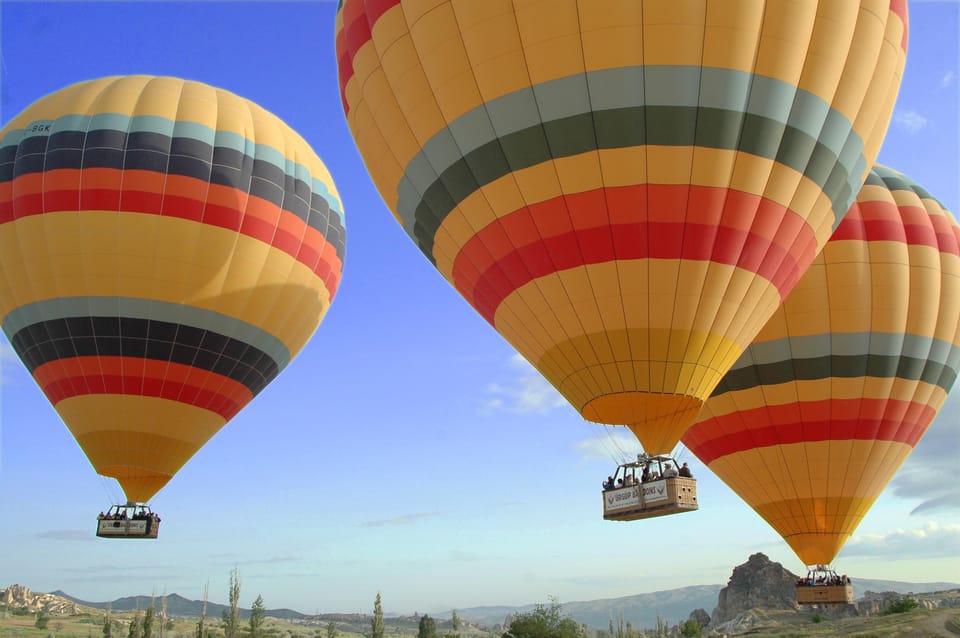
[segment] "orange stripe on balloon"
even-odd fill
[[[252,399],[253,395],[246,386],[221,375],[185,365],[156,360],[127,357],[76,357],[61,359],[39,366],[34,372],[34,378],[53,405],[67,398],[92,394],[122,394],[163,398],[210,410],[229,420]]]
[[[762,407],[704,420],[688,431],[683,443],[702,461],[708,464],[726,455],[762,447],[828,440],[883,440],[900,442],[915,446],[937,413],[932,407],[910,401],[863,399],[828,400]]]
[[[738,266],[769,280],[785,297],[813,259],[814,232],[797,213],[768,199],[735,190],[703,186],[642,184],[593,190],[557,197],[516,210],[492,222],[467,241],[454,260],[453,277],[456,288],[491,324],[498,305],[516,289],[537,278],[583,265],[634,259],[678,259],[708,261]],[[685,211],[685,218],[676,215],[676,210]]]

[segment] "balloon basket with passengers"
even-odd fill
[[[96,536],[103,538],[132,538],[157,539],[161,520],[156,513],[152,512],[149,506],[141,503],[128,502],[122,505],[114,505],[105,513],[101,512],[98,516]]]
[[[696,481],[685,464],[678,471],[676,462],[671,456],[639,454],[636,461],[619,465],[613,475],[604,483],[603,500],[603,516],[604,520],[631,521],[698,510]]]
[[[855,601],[851,580],[845,575],[838,575],[835,570],[828,566],[822,565],[818,565],[809,568],[805,578],[799,578],[796,583],[797,605],[828,605],[851,604]]]

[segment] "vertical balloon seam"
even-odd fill
[[[556,162],[557,158],[563,156],[562,150],[554,148],[559,140],[547,131],[548,121],[545,122],[541,101],[550,97],[538,95],[537,88],[543,84],[535,83],[527,65],[527,77],[534,99],[534,104],[537,110],[537,117],[544,134],[544,142],[549,154],[544,161],[550,165],[560,193],[560,198],[571,228],[575,228],[576,224],[570,200],[565,196],[561,174]],[[614,388],[623,386],[623,381],[618,366],[604,366],[599,352],[590,337],[583,340],[584,345],[589,347],[588,355],[598,364],[594,368],[596,372],[595,376],[603,381],[601,387]],[[574,89],[579,88],[583,91],[584,99],[589,109],[591,103],[585,64],[582,37],[581,32],[578,37],[580,47],[579,54],[580,67],[583,79]],[[588,335],[587,326],[581,318],[581,313],[577,312],[572,314],[577,322],[577,327],[581,334]],[[584,247],[578,239],[575,243],[581,263],[586,263]],[[592,111],[590,111],[590,131],[596,143],[596,123]],[[587,285],[593,292],[593,286],[586,268],[582,268]],[[517,20],[517,30],[521,45],[525,45],[523,32]],[[591,300],[599,318],[600,308],[594,293]],[[564,293],[573,306],[574,297],[568,288]],[[535,280],[534,274],[527,269],[525,280]],[[585,358],[581,362],[582,367],[591,368]],[[605,333],[603,337],[610,347],[609,335]],[[525,46],[521,57],[527,62]],[[527,207],[535,203],[528,201],[524,198]],[[579,8],[577,8],[577,20],[580,21]],[[571,335],[566,332],[566,338],[571,339]],[[612,373],[616,376],[616,381],[611,377]],[[503,145],[498,139],[498,144]]]
[[[694,325],[691,325],[685,336],[681,337],[674,331],[669,332],[666,353],[666,359],[660,386],[664,391],[673,386],[674,394],[687,394],[688,390],[679,386],[683,378],[683,363],[690,360],[699,360],[699,356],[688,358],[693,343]],[[704,3],[703,10],[698,80],[696,85],[697,91],[691,118],[692,128],[692,135],[683,209],[681,224],[686,227],[688,222],[691,203],[691,185],[694,179],[694,169],[696,157],[698,125],[700,118],[703,88],[703,70],[705,63],[705,43],[707,31],[707,7]],[[678,371],[676,383],[668,383],[668,373],[675,338],[680,338],[683,343],[681,347],[683,354],[677,358]],[[673,326],[682,297],[675,294],[669,321],[669,325]],[[681,279],[681,273],[684,269],[685,261],[681,256],[678,261],[677,276],[674,287],[679,290]],[[680,256],[684,254],[685,240],[689,239],[685,233],[681,233],[679,245]],[[677,426],[677,422],[682,420],[682,414],[675,413],[671,421],[671,431]],[[689,387],[692,382],[691,378],[685,385]],[[666,446],[667,442],[661,442],[661,446]],[[691,373],[691,377],[695,373],[696,367]],[[677,445],[674,441],[671,449]]]
[[[742,106],[743,114],[740,116],[735,145],[738,149],[742,147],[746,130],[747,120],[746,113],[757,75],[756,70],[761,51],[761,36],[767,16],[766,10],[762,10],[760,14],[757,35],[753,45],[752,61],[750,65],[751,72],[747,74]],[[720,372],[724,366],[722,362],[730,356],[729,351],[735,344],[736,340],[729,340],[724,347],[716,349],[713,356],[704,368]],[[718,322],[719,317],[715,314],[710,323],[709,331],[714,334],[726,334],[726,328],[721,328]],[[741,160],[740,151],[738,151],[730,168],[730,177],[726,182],[732,185],[732,178],[736,171],[737,162]],[[727,187],[723,193],[723,207],[721,211],[726,209],[730,200],[731,188]],[[712,255],[707,269],[716,270]],[[729,286],[733,273],[731,269],[727,278],[727,285]],[[703,402],[709,395],[709,391],[706,396],[702,397]],[[757,206],[760,206],[761,200],[757,199]]]

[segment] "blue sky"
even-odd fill
[[[72,82],[108,75],[140,73],[186,77],[229,89],[278,114],[312,144],[334,176],[346,211],[347,255],[343,283],[330,312],[311,342],[283,374],[193,458],[151,504],[165,518],[160,541],[139,543],[95,540],[94,515],[122,496],[115,482],[98,477],[36,385],[3,341],[0,356],[0,587],[18,583],[43,592],[59,588],[88,601],[167,591],[198,599],[209,581],[211,600],[226,601],[229,571],[239,567],[245,607],[260,593],[268,606],[315,612],[369,612],[379,590],[387,612],[434,612],[473,606],[608,598],[695,584],[725,583],[732,568],[759,550],[798,573],[804,567],[771,528],[685,451],[699,479],[700,512],[624,525],[601,521],[599,488],[620,452],[634,449],[624,432],[585,422],[442,280],[394,221],[371,183],[350,137],[340,106],[333,41],[335,2],[47,3],[0,0],[0,125],[33,101]],[[936,422],[837,559],[837,568],[854,576],[914,581],[960,580],[960,390],[955,390]],[[879,161],[910,175],[955,212],[960,210],[958,110],[960,3],[911,1],[911,36],[905,80]]]

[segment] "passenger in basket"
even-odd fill
[[[676,468],[667,462],[665,469],[663,473],[663,478],[673,478],[678,476],[678,472]]]
[[[692,478],[692,473],[688,466],[688,465],[685,461],[679,471],[679,476],[681,477]]]

